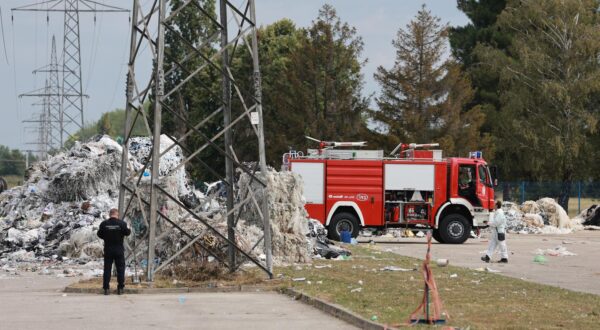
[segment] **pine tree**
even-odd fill
[[[387,148],[391,149],[399,142],[413,142],[418,143],[439,142],[445,152],[454,155],[464,154],[470,150],[481,149],[489,150],[489,137],[480,135],[479,130],[485,118],[478,106],[465,110],[465,106],[472,100],[473,92],[468,79],[462,72],[458,64],[452,59],[444,60],[447,40],[447,25],[442,24],[440,18],[434,16],[423,6],[416,16],[405,28],[398,31],[397,37],[392,43],[396,49],[396,58],[394,66],[389,69],[379,67],[375,76],[382,88],[382,94],[377,98],[378,110],[372,112],[373,118],[376,122],[383,125],[381,130],[389,136]]]
[[[368,106],[368,99],[362,96],[363,79],[361,69],[365,62],[360,59],[363,47],[362,38],[358,36],[355,28],[346,23],[341,21],[333,7],[325,4],[319,11],[319,15],[309,28],[303,30],[298,51],[293,54],[291,68],[288,77],[294,92],[291,110],[297,113],[301,113],[304,118],[303,133],[324,140],[349,140],[359,138],[366,128],[365,116]]]

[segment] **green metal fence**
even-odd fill
[[[562,182],[543,182],[521,181],[505,181],[499,183],[495,190],[495,194],[496,198],[510,201],[518,203],[522,203],[527,200],[537,200],[541,198],[548,197],[558,200],[562,187]],[[568,213],[572,216],[579,213],[588,207],[595,204],[600,204],[600,182],[588,181],[576,181],[571,184]]]

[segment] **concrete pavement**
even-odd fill
[[[470,239],[462,245],[450,245],[434,243],[432,247],[432,257],[434,261],[439,258],[449,259],[451,265],[465,267],[474,269],[487,266],[501,271],[501,274],[529,281],[551,285],[572,290],[596,294],[600,294],[600,287],[598,283],[600,279],[600,231],[579,231],[574,233],[562,235],[530,235],[508,234],[507,239],[509,254],[509,264],[492,263],[488,265],[479,259],[487,248],[488,242],[485,236],[480,239]],[[426,238],[409,238],[391,239],[375,238],[376,245],[379,249],[421,259],[425,258],[426,248]],[[547,263],[543,265],[533,262],[535,249],[552,249],[560,245],[564,246],[568,251],[578,254],[574,256],[566,256],[560,257],[546,256]],[[497,252],[492,260],[496,261],[500,258]],[[366,241],[365,237],[358,241]]]
[[[5,329],[129,329],[270,329],[354,329],[353,326],[294,300],[286,296],[275,293],[194,293],[182,294],[113,295],[65,294],[60,291],[74,279],[60,278],[31,274],[21,276],[13,277],[0,276],[0,328]],[[179,302],[181,296],[185,296],[185,302]]]

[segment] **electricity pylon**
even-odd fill
[[[271,229],[269,215],[263,118],[256,21],[254,0],[243,0],[239,6],[227,0],[218,0],[218,14],[211,11],[204,1],[183,1],[155,0],[142,7],[140,0],[133,0],[131,39],[126,93],[127,97],[119,205],[121,215],[131,219],[140,217],[146,230],[132,235],[133,247],[129,252],[130,258],[137,264],[138,258],[145,259],[147,278],[151,282],[154,274],[163,269],[185,251],[195,247],[208,253],[232,272],[246,261],[253,263],[272,277]],[[168,174],[160,172],[161,158],[174,147],[180,147],[187,156],[172,172],[189,166],[194,159],[209,172],[219,177],[226,188],[226,211],[222,214],[227,220],[227,232],[221,233],[204,215],[182,203],[179,199],[161,185],[161,178]],[[174,101],[178,94],[189,88],[206,88],[213,94],[208,85],[219,83],[223,94],[214,96],[220,101],[216,109],[207,109],[206,115],[193,118],[186,107]],[[167,202],[178,207],[227,248],[227,256],[216,253],[197,235],[180,227],[175,219],[170,219],[165,206]],[[138,172],[129,167],[128,144],[134,128],[143,121],[148,136],[152,136],[152,152]],[[255,219],[262,226],[263,234],[252,249],[242,248],[237,242],[236,227],[241,217],[249,209],[255,210],[261,219]],[[178,231],[189,241],[165,260],[155,258],[156,249],[171,230]],[[176,24],[176,19],[190,16],[205,17],[203,25],[194,28],[215,31],[212,35],[194,40]],[[236,153],[242,146],[235,144],[232,131],[242,127],[250,127],[250,136],[243,147],[253,146],[257,152],[251,163],[241,162]],[[177,118],[180,129],[178,136],[169,136],[162,128],[162,114]],[[200,160],[208,150],[218,153],[218,157],[225,160],[225,175],[220,174],[220,165]],[[253,184],[242,190],[236,183],[235,171],[243,172],[250,177]],[[231,65],[235,60],[246,60],[251,72],[234,74]],[[145,72],[149,62],[141,54],[146,48],[152,57],[153,72],[148,79],[135,73]],[[165,46],[166,31],[184,47],[177,50]],[[254,257],[252,252],[261,241],[264,245],[265,263]],[[200,81],[200,73],[216,69],[217,81]],[[219,132],[207,132],[205,125],[210,121],[220,122]],[[190,139],[202,142],[193,149],[185,146]],[[169,141],[170,146],[161,151],[161,135]],[[252,82],[249,89],[241,85],[244,80]],[[149,182],[142,180],[142,176],[149,176]],[[247,51],[250,56],[242,57],[241,53]],[[151,103],[150,109],[146,110],[145,103]],[[232,103],[240,106],[232,110]],[[263,196],[260,203],[255,196]]]
[[[84,127],[84,117],[83,98],[88,96],[83,94],[82,85],[79,14],[84,13],[115,12],[127,12],[129,10],[113,6],[106,5],[96,1],[88,0],[50,0],[18,7],[11,10],[14,11],[43,12],[49,13],[54,12],[64,12],[63,59],[61,103],[62,105],[60,123],[61,130],[60,139],[62,148],[64,145],[64,136],[70,136]]]

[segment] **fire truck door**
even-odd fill
[[[489,196],[488,187],[491,187],[491,183],[486,166],[482,165],[477,165],[477,187],[476,191],[477,197],[480,202],[482,207],[489,210]]]

